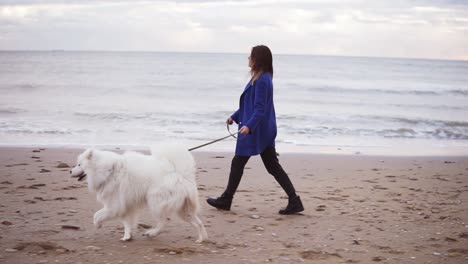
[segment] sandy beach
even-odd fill
[[[82,150],[53,148],[5,148],[0,148],[0,263],[267,263],[468,263],[468,157],[396,157],[353,155],[280,154],[280,161],[294,183],[306,209],[301,215],[281,216],[276,212],[288,203],[284,192],[264,168],[259,157],[252,158],[249,162],[230,212],[219,211],[208,206],[205,202],[206,197],[220,195],[227,181],[232,153],[194,152],[197,163],[197,176],[203,219],[210,238],[201,244],[194,243],[196,232],[190,225],[174,218],[159,236],[152,238],[142,237],[143,232],[153,223],[147,214],[142,216],[132,242],[119,241],[124,231],[119,222],[108,222],[100,229],[95,229],[92,223],[93,213],[101,207],[93,194],[89,193],[85,184],[69,177],[69,167],[74,165],[76,157]]]

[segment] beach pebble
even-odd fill
[[[438,256],[440,256],[442,254],[438,252],[433,252],[433,255]]]
[[[42,170],[38,173],[43,173],[52,172],[50,170],[44,169],[40,169]]]
[[[260,216],[253,214],[255,215],[250,215],[250,218],[255,219],[259,219],[260,217]]]
[[[101,250],[101,248],[96,246],[88,246],[84,248],[87,250],[93,251],[97,251]]]
[[[260,231],[264,231],[264,228],[259,226],[257,226],[256,225],[255,230]]]
[[[19,250],[11,248],[8,248],[4,250],[7,252],[16,252]]]

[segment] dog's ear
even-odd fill
[[[87,150],[85,155],[86,159],[90,160],[92,159],[94,150],[93,149],[89,149]]]

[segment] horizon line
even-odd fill
[[[25,49],[0,49],[0,52],[98,52],[121,53],[177,53],[200,54],[220,54],[241,55],[247,53],[239,52],[220,52],[214,51],[210,52],[206,51],[169,51],[147,50],[110,50],[88,49]],[[399,57],[383,56],[361,55],[347,55],[325,54],[316,54],[308,53],[310,54],[294,53],[277,53],[274,55],[287,56],[304,56],[327,57],[339,57],[360,58],[383,59],[398,59],[421,60],[453,61],[468,62],[468,58],[466,59],[435,58],[413,57]]]

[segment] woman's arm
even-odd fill
[[[239,110],[237,110],[237,111],[233,113],[230,117],[232,120],[238,124],[239,122]]]
[[[249,120],[243,125],[246,126],[251,130],[249,132],[253,131],[257,126],[265,115],[267,99],[268,89],[269,89],[268,80],[267,78],[259,78],[254,88],[255,95],[254,104],[254,111],[252,115]]]

